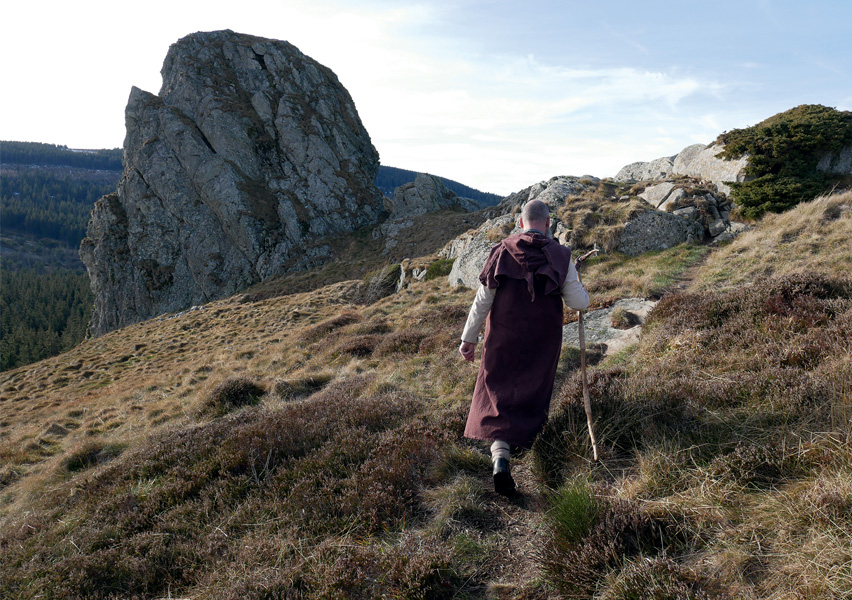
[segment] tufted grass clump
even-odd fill
[[[608,577],[603,591],[600,595],[601,600],[711,600],[712,596],[702,589],[703,582],[691,571],[668,557],[658,556],[651,558],[640,558],[632,561],[623,569]]]
[[[587,536],[598,517],[601,507],[589,485],[584,481],[576,479],[567,483],[554,492],[549,502],[550,506],[545,516],[545,520],[551,532],[550,543],[564,551],[578,544]]]
[[[589,387],[594,426],[599,452],[603,460],[618,458],[635,457],[641,451],[670,439],[690,439],[700,426],[688,404],[666,395],[637,402],[627,397],[630,374],[621,367],[609,367],[590,371],[587,380]],[[576,372],[563,385],[550,417],[532,447],[533,464],[537,474],[547,486],[557,487],[577,470],[587,468],[592,452],[582,393],[582,377]]]
[[[110,444],[100,441],[87,441],[67,455],[63,460],[64,467],[70,472],[75,472],[84,470],[109,461],[120,455],[124,449],[124,445],[115,443]]]
[[[324,339],[337,330],[347,325],[358,322],[363,318],[359,313],[352,311],[347,311],[330,319],[324,321],[304,331],[303,335],[303,339],[308,342],[315,342]]]
[[[251,378],[241,376],[228,378],[215,387],[210,393],[203,407],[210,412],[221,415],[242,407],[257,404],[265,393],[265,389]]]

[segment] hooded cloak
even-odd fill
[[[554,240],[537,233],[526,232],[508,237],[493,248],[480,275],[480,281],[485,286],[496,291],[486,322],[481,362],[464,436],[488,441],[502,440],[527,449],[546,421],[562,344],[563,305],[561,289],[570,268],[571,251]]]

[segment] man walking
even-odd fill
[[[571,258],[571,251],[546,235],[550,225],[549,207],[539,200],[532,200],[523,207],[519,224],[523,232],[509,237],[493,247],[480,275],[480,285],[466,321],[459,350],[466,361],[473,361],[475,346],[482,324],[486,324],[481,363],[465,430],[465,437],[490,441],[495,491],[507,495],[514,492],[515,485],[509,470],[510,447],[529,448],[546,421],[562,342],[563,300],[573,310],[586,310],[590,298],[579,280]]]

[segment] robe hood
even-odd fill
[[[560,290],[570,267],[571,251],[554,240],[538,233],[530,232],[523,232],[507,238],[493,248],[480,275],[480,283],[493,290],[499,286],[499,276],[525,280],[532,299],[535,297],[533,278],[538,275],[546,278],[545,293],[549,295]]]

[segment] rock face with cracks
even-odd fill
[[[329,69],[306,56],[289,43],[224,31],[191,34],[171,46],[162,69],[163,84],[158,96],[133,87],[125,113],[124,171],[116,192],[97,201],[80,253],[89,275],[96,301],[90,330],[96,335],[151,317],[226,296],[269,277],[317,265],[331,254],[325,238],[379,222],[384,213],[381,192],[373,185],[380,159],[347,91]]]

